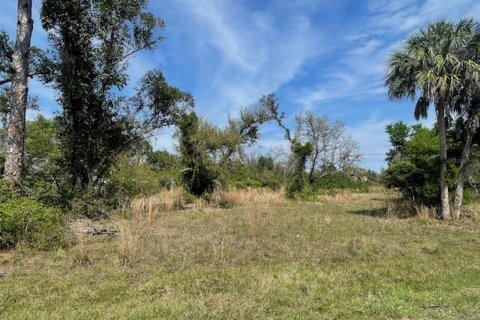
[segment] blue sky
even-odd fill
[[[196,100],[197,112],[218,125],[225,123],[229,115],[235,116],[240,107],[252,104],[263,94],[277,92],[282,109],[288,114],[291,126],[294,114],[307,110],[345,122],[349,132],[358,143],[364,156],[361,166],[376,170],[384,166],[384,157],[389,145],[384,129],[386,124],[400,120],[413,124],[413,103],[409,101],[391,103],[382,84],[389,53],[400,46],[407,35],[429,22],[444,18],[457,20],[463,17],[480,17],[480,2],[476,0],[399,0],[395,1],[375,0],[367,1],[293,0],[150,0],[150,11],[166,20],[165,39],[155,51],[139,54],[131,60],[129,75],[133,85],[148,69],[158,68],[163,71],[169,83],[193,94]],[[54,92],[35,81],[30,81],[30,92],[39,97],[41,112],[51,116],[57,109]],[[262,137],[256,148],[263,153],[285,144],[282,132],[273,126],[265,126],[261,132]],[[5,0],[0,3],[0,24],[14,37],[16,0]],[[47,40],[38,20],[40,0],[34,0],[35,23],[33,44],[45,48]],[[173,149],[172,130],[165,129],[153,139],[157,148]],[[430,126],[433,122],[433,115],[425,123]]]

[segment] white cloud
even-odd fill
[[[207,1],[189,0],[174,1],[178,16],[185,17],[187,27],[196,31],[189,35],[188,41],[200,58],[207,57],[202,63],[210,65],[210,74],[202,74],[201,83],[197,84],[196,91],[201,92],[197,97],[198,110],[211,119],[224,121],[228,113],[235,113],[240,106],[254,103],[261,95],[276,91],[296,77],[308,61],[320,53],[322,35],[312,24],[307,15],[286,13],[281,16],[274,13],[279,9],[272,6],[262,10],[253,10],[236,1],[230,0]],[[300,2],[295,6],[306,5]]]

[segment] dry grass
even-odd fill
[[[416,215],[419,220],[428,223],[436,220],[437,215],[437,212],[435,208],[422,205],[416,207]]]
[[[364,195],[362,200],[326,203],[284,201],[283,197],[261,190],[244,192],[228,202],[237,207],[229,209],[170,211],[159,214],[153,208],[150,216],[142,212],[128,219],[94,222],[105,225],[114,224],[118,236],[87,236],[74,247],[54,252],[38,252],[15,250],[11,257],[0,263],[0,271],[9,270],[0,280],[0,319],[323,319],[478,319],[479,292],[480,226],[469,221],[460,226],[439,222],[435,225],[422,223],[417,219],[385,219],[385,204],[380,193]],[[89,263],[70,264],[80,251],[88,257]],[[225,192],[217,202],[208,204],[217,207],[232,195]],[[382,219],[375,215],[381,211]]]
[[[285,196],[283,191],[275,191],[268,189],[250,188],[245,190],[236,190],[222,191],[224,190],[215,191],[209,198],[209,205],[214,207],[223,208],[231,208],[241,206],[267,206],[285,202]]]
[[[345,189],[333,190],[333,194],[328,194],[318,195],[318,201],[321,202],[335,204],[346,204],[354,202],[375,201],[385,201],[385,199],[389,199],[396,196],[396,194],[382,187],[371,187],[369,192],[354,192],[350,190]]]
[[[159,212],[166,212],[174,210],[182,210],[185,206],[185,191],[181,188],[174,188],[176,189],[167,190],[151,196],[145,197],[139,197],[135,199],[131,202],[131,210],[134,217],[150,220],[155,218]]]
[[[480,203],[471,203],[473,204],[464,205],[463,208],[462,217],[466,217],[469,218],[475,222],[479,222],[480,220]]]
[[[208,208],[231,208],[241,206],[259,205],[264,206],[285,202],[285,197],[283,191],[273,191],[269,189],[255,189],[251,188],[244,190],[229,190],[231,191],[218,190],[205,198],[192,199],[182,188],[171,189],[148,197],[140,197],[133,200],[131,204],[131,211],[134,217],[144,220],[151,220],[156,218],[159,213],[177,210],[190,209],[196,210]]]
[[[121,219],[116,222],[118,232],[118,236],[116,238],[117,252],[118,256],[119,264],[123,266],[128,266],[133,264],[136,260],[139,252],[140,236],[141,233],[144,228],[139,220],[135,219],[129,220]]]

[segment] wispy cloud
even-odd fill
[[[239,1],[231,0],[165,0],[161,2],[151,0],[149,9],[166,20],[165,40],[155,51],[138,54],[131,61],[128,71],[131,82],[124,93],[131,94],[135,85],[148,69],[158,68],[163,71],[169,83],[194,94],[197,104],[197,113],[218,124],[223,124],[229,115],[235,115],[239,107],[252,104],[263,94],[278,92],[282,108],[288,115],[287,124],[292,125],[293,115],[306,109],[325,114],[334,119],[344,120],[365,154],[363,165],[376,169],[382,166],[388,140],[383,128],[387,123],[399,120],[413,121],[411,108],[389,107],[383,80],[389,54],[400,45],[408,34],[429,22],[442,18],[453,19],[480,15],[480,3],[476,0],[374,0],[354,2],[348,1],[302,0]],[[35,82],[31,82],[31,94],[38,95],[44,113],[51,113],[56,107],[54,92]],[[14,37],[16,1],[3,1],[0,7],[0,23]],[[264,127],[260,144],[267,148],[285,144],[282,131],[272,127]],[[47,35],[40,27],[39,14],[40,0],[34,0],[34,44],[45,49],[47,45]],[[174,149],[170,130],[153,140],[157,148]]]
[[[179,0],[172,7],[180,17],[187,19],[186,26],[191,30],[195,30],[185,38],[198,55],[199,61],[191,66],[200,69],[209,66],[209,74],[202,74],[195,86],[199,93],[197,97],[199,110],[211,118],[225,120],[228,113],[234,113],[239,106],[251,104],[264,94],[279,90],[282,86],[295,78],[308,61],[322,52],[321,47],[322,34],[312,23],[307,15],[284,11],[281,16],[277,14],[280,8],[274,6],[252,9],[241,2],[230,0],[207,1],[189,0]],[[307,5],[298,2],[296,6]]]

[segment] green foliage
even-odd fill
[[[8,201],[14,197],[15,196],[14,192],[17,190],[13,190],[9,184],[3,179],[1,179],[0,182],[0,203],[3,203]]]
[[[59,134],[63,155],[63,166],[71,176],[71,188],[85,187],[91,184],[101,183],[108,174],[110,167],[118,155],[129,149],[132,144],[157,128],[175,123],[184,109],[193,107],[193,99],[190,95],[168,85],[160,70],[149,71],[141,80],[135,96],[131,98],[121,96],[121,91],[127,84],[126,66],[131,55],[145,49],[153,49],[162,38],[159,32],[164,27],[164,22],[147,11],[148,0],[99,1],[79,0],[68,0],[64,1],[46,0],[42,4],[41,16],[43,27],[48,33],[54,52],[55,71],[51,75],[50,81],[58,92],[58,101],[64,110],[58,117]]]
[[[115,163],[110,172],[108,183],[114,187],[121,197],[127,198],[131,198],[138,195],[149,195],[159,191],[161,188],[161,177],[163,176],[162,172],[153,170],[148,163],[139,163],[124,154]]]
[[[207,154],[208,150],[206,145],[206,141],[198,137],[200,122],[196,114],[193,112],[181,119],[179,127],[179,133],[180,151],[182,158],[182,162],[185,167],[182,172],[182,177],[188,191],[197,196],[212,192],[216,185],[216,180],[218,177],[218,172],[211,162]]]
[[[355,192],[365,192],[365,193],[369,191],[369,181],[363,181],[359,178],[354,176],[350,176],[342,172],[338,171],[324,176],[316,180],[312,185],[312,189],[317,190],[329,190],[346,189],[351,190]]]
[[[274,190],[279,190],[284,183],[284,178],[280,175],[273,171],[264,169],[260,171],[256,168],[239,162],[235,162],[227,168],[220,168],[220,179],[222,186],[235,189],[245,189],[250,187],[257,188],[268,188]]]
[[[4,203],[0,204],[0,246],[7,247],[11,247],[21,243],[25,243],[35,248],[43,250],[56,248],[66,244],[66,217],[62,212],[56,209],[49,208],[34,200],[26,198],[17,198]]]
[[[398,188],[404,196],[416,203],[432,206],[438,204],[438,200],[440,196],[440,178],[439,174],[440,170],[438,133],[436,129],[431,129],[425,128],[420,125],[415,125],[405,128],[404,123],[398,123],[387,126],[387,132],[390,136],[392,143],[396,140],[396,143],[386,155],[397,155],[390,162],[389,166],[383,174],[383,179],[386,186],[392,188]],[[451,160],[448,164],[449,177],[448,182],[453,187],[457,169]],[[449,145],[453,145],[451,136]],[[409,133],[405,137],[405,132]]]
[[[294,157],[295,164],[293,182],[289,185],[287,189],[287,193],[288,197],[294,197],[297,193],[301,193],[306,183],[306,177],[305,172],[307,159],[313,151],[313,145],[309,142],[303,144],[299,142],[294,142],[292,146],[292,150]]]
[[[410,128],[404,123],[400,121],[396,123],[387,125],[386,127],[386,131],[389,136],[391,145],[392,145],[392,149],[387,153],[387,157],[386,159],[388,163],[398,159],[403,153],[403,149],[405,145],[407,139],[410,133]]]
[[[179,157],[168,152],[168,151],[161,150],[159,151],[154,151],[150,152],[147,156],[147,161],[153,170],[157,171],[178,167],[180,161]]]
[[[258,166],[261,171],[269,170],[273,170],[275,165],[274,166],[274,161],[272,157],[268,156],[260,156],[258,159]]]

